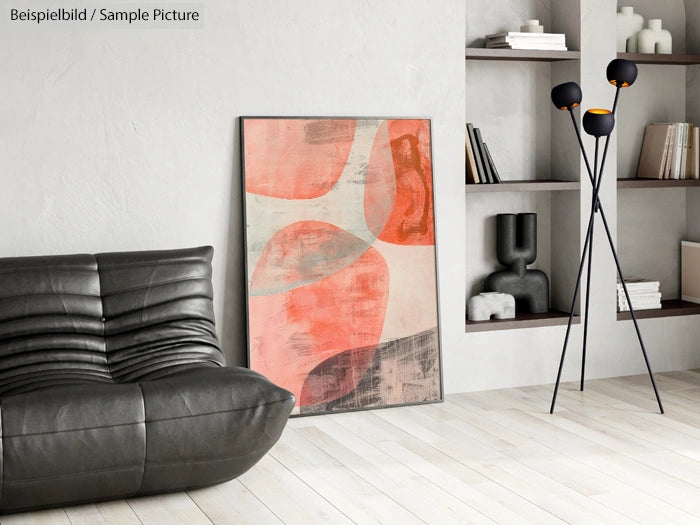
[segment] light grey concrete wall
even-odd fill
[[[353,1],[337,0],[206,0],[203,27],[196,29],[91,28],[86,26],[9,25],[5,2],[0,9],[0,68],[3,73],[0,101],[0,224],[0,256],[169,248],[207,244],[215,246],[214,272],[215,306],[218,327],[229,363],[244,362],[246,344],[239,135],[237,117],[246,115],[329,116],[432,116],[435,186],[436,194],[445,367],[462,344],[464,295],[462,284],[464,203],[461,199],[464,174],[464,2],[460,0]]]

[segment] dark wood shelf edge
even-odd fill
[[[632,178],[621,178],[617,180],[617,188],[622,189],[647,188],[669,188],[696,187],[700,186],[700,180],[694,179],[685,179],[681,180],[671,179],[654,179]]]
[[[570,314],[557,311],[551,311],[544,314],[519,314],[513,319],[500,320],[494,319],[487,321],[466,321],[465,328],[465,333],[505,330],[512,329],[530,328],[567,325]],[[580,316],[574,316],[573,320],[573,324],[580,324]]]
[[[635,310],[635,315],[637,319],[672,317],[694,315],[700,315],[700,304],[679,300],[663,300],[661,309],[647,310]],[[631,314],[628,312],[617,312],[617,321],[627,320],[631,320]]]
[[[515,61],[544,61],[548,62],[566,60],[580,60],[580,51],[560,51],[538,50],[519,50],[503,49],[475,48],[467,47],[465,50],[465,58],[469,60],[492,60]]]
[[[469,193],[496,192],[557,191],[574,191],[580,189],[580,182],[576,181],[571,181],[553,180],[508,181],[494,184],[465,184],[465,191]]]
[[[646,64],[687,65],[700,64],[700,55],[694,54],[657,54],[635,53],[618,53],[617,57],[629,60],[634,62],[637,64]]]

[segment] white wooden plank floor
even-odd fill
[[[660,416],[647,375],[588,381],[582,394],[572,382],[561,386],[555,415],[548,414],[553,385],[449,395],[445,403],[293,419],[272,451],[251,470],[233,482],[195,491],[0,517],[1,525],[98,524],[370,524],[531,523],[700,524],[700,370],[656,374],[666,414]]]

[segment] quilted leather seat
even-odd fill
[[[225,367],[214,326],[211,277],[212,247],[179,250],[0,259],[0,512],[8,512],[202,487],[232,479],[253,466],[278,440],[295,402],[294,396],[248,368]]]

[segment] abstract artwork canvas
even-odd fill
[[[246,117],[241,119],[243,178],[244,184],[249,366],[297,395],[296,415],[308,415],[442,400],[437,293],[430,119],[288,118]]]

